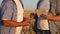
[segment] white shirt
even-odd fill
[[[48,20],[43,18],[44,17],[39,17],[38,20],[37,24],[37,28],[41,30],[49,30]],[[43,9],[41,10],[46,10],[47,14],[48,13],[50,6],[49,0],[42,0],[42,2],[40,2],[39,9],[39,10]]]
[[[50,0],[41,0],[40,4],[39,5],[39,9],[46,9],[44,10],[49,11],[50,5]]]
[[[39,17],[38,20],[37,24],[37,28],[41,30],[49,30],[48,20],[43,18],[44,17]]]
[[[17,22],[19,22],[23,21],[23,11],[24,13],[23,8],[19,0],[14,0],[17,6]],[[16,27],[16,31],[15,34],[21,34],[22,29],[21,25],[20,27]]]

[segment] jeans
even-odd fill
[[[50,30],[39,30],[35,33],[38,34],[51,34]]]

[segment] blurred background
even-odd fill
[[[36,11],[36,13],[40,15],[42,13],[44,12],[44,10],[36,10],[36,7],[37,7],[37,3],[39,0],[22,0],[24,6],[24,10],[25,12],[24,12],[24,16],[29,18],[30,13],[34,13]],[[23,27],[22,34],[36,34],[36,32],[32,31],[35,30],[33,29],[35,21],[34,19],[31,19],[32,24],[30,26],[25,26],[25,27]],[[60,11],[60,0],[58,0],[58,2],[56,2],[56,0],[52,0],[52,5],[53,7],[51,7],[51,10],[53,13],[55,13],[55,11]],[[52,26],[52,29],[53,31],[51,31],[52,32],[52,34],[54,34],[54,32],[55,32],[55,34],[60,34],[60,27],[57,27],[60,26],[60,22],[55,24],[53,23],[51,23],[52,25],[51,26]],[[1,3],[3,0],[0,0],[0,5],[1,5]],[[57,29],[53,28],[53,26],[56,27]],[[55,9],[57,7],[58,9]],[[55,25],[57,24],[58,26]],[[59,9],[59,10],[58,9]],[[56,31],[56,32],[55,31]]]
[[[35,10],[36,8],[36,7],[38,0],[22,0],[24,6],[24,10]],[[0,4],[1,6],[1,2],[4,0],[0,0]]]

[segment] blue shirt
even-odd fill
[[[15,1],[9,0],[3,0],[2,4],[1,5],[1,9],[0,16],[1,14],[1,19],[6,19],[10,20],[17,21],[17,8],[15,3],[13,2]],[[15,29],[16,31],[15,27],[10,27],[0,26],[0,34],[15,34]]]

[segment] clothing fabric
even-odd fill
[[[38,29],[43,30],[49,30],[49,27],[48,20],[43,18],[43,17],[40,16],[38,19],[37,26]],[[44,9],[47,14],[49,11],[50,5],[50,1],[48,0],[39,0],[38,4],[36,5],[39,7],[37,7],[40,11],[42,9],[43,11]]]
[[[36,34],[51,34],[50,30],[40,30],[36,32],[38,33]]]
[[[48,12],[50,8],[50,0],[39,0],[37,4],[37,9],[44,9]]]
[[[17,22],[19,22],[23,21],[23,9],[21,4],[19,0],[14,0],[15,4],[16,2],[17,10]],[[15,34],[21,34],[22,29],[21,25],[20,27],[16,27],[16,31]]]
[[[53,16],[57,16],[60,15],[60,8],[59,10],[60,6],[59,3],[60,5],[60,0],[50,0],[51,3],[50,12]],[[49,22],[51,34],[58,34],[59,31],[60,33],[60,22],[58,20],[57,22],[55,21],[56,22],[52,21],[49,20]]]
[[[49,30],[48,20],[43,18],[44,17],[39,17],[38,20],[37,24],[37,28],[41,30]]]
[[[3,0],[2,5],[1,5],[1,18],[2,18],[2,20],[12,20],[18,22],[18,21],[21,22],[23,20],[23,11],[20,11],[19,9],[17,9],[17,6],[13,0]],[[2,25],[2,26],[0,26],[0,34],[15,34],[16,31],[16,27],[6,27]],[[20,3],[20,6],[18,6],[18,7],[21,7],[20,9],[22,10],[23,9]],[[21,14],[17,15],[19,10],[19,13],[21,12]],[[18,16],[21,16],[21,19],[20,18],[17,18]],[[21,34],[21,30],[19,31],[20,33]],[[19,21],[18,19],[20,19]],[[21,15],[22,15],[22,16]]]

